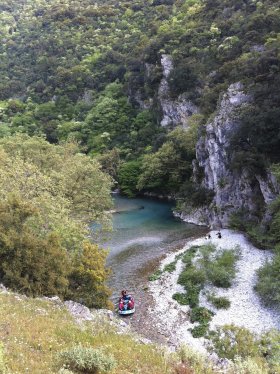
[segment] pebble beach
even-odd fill
[[[272,252],[258,249],[251,244],[243,234],[230,230],[225,229],[221,230],[222,238],[217,237],[217,231],[210,231],[211,239],[207,239],[203,237],[189,241],[183,248],[175,253],[168,254],[161,263],[160,268],[163,269],[168,264],[175,260],[175,256],[187,250],[192,246],[198,246],[211,243],[215,245],[218,251],[224,249],[231,249],[236,248],[239,252],[239,258],[236,264],[236,276],[230,289],[223,289],[208,285],[200,294],[200,305],[212,310],[215,314],[210,324],[212,330],[220,326],[228,324],[233,324],[237,326],[244,327],[257,334],[264,332],[273,328],[280,329],[280,310],[266,308],[261,302],[254,290],[254,286],[256,282],[256,272],[266,261],[270,261],[273,256]],[[178,259],[175,271],[171,273],[164,272],[160,278],[154,282],[150,282],[149,291],[155,301],[153,306],[148,312],[154,324],[159,333],[165,335],[168,339],[168,345],[177,347],[183,344],[191,345],[193,348],[202,353],[206,353],[205,342],[207,341],[203,338],[194,338],[188,330],[196,325],[190,323],[188,315],[189,310],[188,306],[181,305],[176,301],[172,299],[172,295],[177,292],[184,292],[183,287],[177,284],[178,277],[183,269],[184,264]],[[222,309],[218,310],[208,303],[204,291],[213,292],[218,296],[223,296],[230,300],[230,308],[226,310]]]

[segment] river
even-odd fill
[[[116,213],[113,214],[113,231],[108,240],[102,243],[105,248],[109,249],[107,264],[112,270],[109,285],[113,292],[113,299],[116,299],[122,289],[126,289],[135,294],[139,291],[139,287],[147,281],[148,274],[154,270],[162,256],[168,252],[182,246],[188,238],[204,233],[205,229],[194,225],[185,223],[173,216],[172,211],[174,204],[165,201],[146,198],[138,198],[130,199],[117,195],[114,198]]]

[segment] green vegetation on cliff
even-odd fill
[[[71,138],[79,141],[84,150],[94,155],[103,154],[117,148],[123,163],[144,159],[143,173],[139,175],[139,181],[120,181],[120,187],[130,195],[140,189],[148,190],[159,189],[161,193],[177,194],[181,187],[190,183],[192,148],[182,151],[180,143],[172,141],[166,134],[166,129],[160,128],[161,108],[158,96],[158,88],[162,75],[161,54],[169,54],[173,60],[174,68],[168,78],[171,97],[175,98],[182,93],[200,108],[203,116],[200,122],[207,121],[209,115],[215,111],[219,97],[231,83],[241,81],[253,100],[241,114],[242,125],[232,145],[235,152],[232,161],[232,168],[240,168],[251,159],[252,167],[260,171],[271,161],[279,161],[279,66],[279,1],[193,0],[154,1],[150,0],[97,2],[93,4],[87,0],[62,2],[41,0],[27,1],[2,1],[0,22],[2,43],[0,49],[0,62],[1,136],[23,131],[30,135],[44,134],[51,143]],[[171,173],[172,162],[180,165],[184,172]],[[193,189],[189,186],[180,194],[187,199]],[[166,160],[170,155],[170,163],[166,168]],[[145,167],[149,162],[149,171]]]

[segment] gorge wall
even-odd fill
[[[177,214],[182,219],[188,222],[218,228],[228,227],[231,214],[242,210],[249,219],[262,218],[263,222],[269,219],[268,205],[273,201],[279,192],[279,186],[269,170],[261,174],[254,174],[244,165],[238,170],[233,169],[231,164],[235,151],[231,143],[241,123],[239,115],[241,109],[253,100],[245,91],[241,83],[236,83],[229,86],[228,90],[224,93],[218,105],[214,115],[200,131],[200,135],[196,147],[196,158],[193,162],[193,181],[201,187],[214,192],[214,196],[210,205],[194,208],[190,207]],[[162,109],[161,126],[183,126],[187,131],[189,117],[199,112],[199,108],[185,98],[184,93],[176,99],[172,99],[169,92],[168,77],[173,67],[171,56],[163,55],[161,59],[163,74],[158,91],[158,100]]]

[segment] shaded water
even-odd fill
[[[119,294],[121,289],[128,289],[130,292],[138,294],[140,285],[147,279],[147,272],[152,271],[155,264],[165,253],[179,246],[183,246],[184,242],[192,236],[198,235],[203,233],[206,230],[197,226],[185,223],[175,218],[172,213],[172,204],[168,202],[145,198],[140,198],[130,199],[116,195],[114,199],[116,213],[113,214],[113,231],[108,240],[101,244],[110,250],[107,261],[107,265],[112,268],[112,274],[109,281],[109,286],[113,291],[113,299]]]

